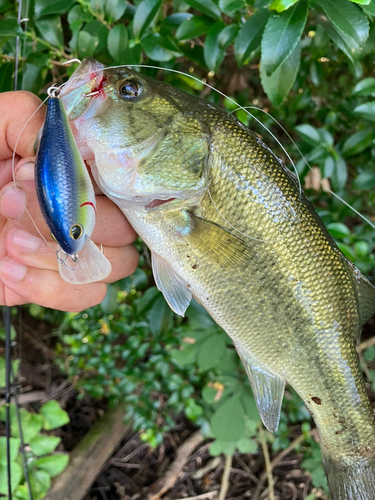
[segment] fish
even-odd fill
[[[90,238],[95,225],[96,215],[96,203],[93,185],[89,174],[80,154],[72,133],[63,103],[57,94],[59,90],[53,89],[47,104],[47,108],[45,120],[39,135],[35,166],[35,178],[37,197],[42,214],[54,240],[59,244],[56,252],[60,275],[65,281],[75,284],[87,283],[103,279],[111,273],[111,264]]]
[[[324,465],[332,500],[373,500],[375,496],[375,426],[374,417],[363,379],[355,346],[363,325],[375,312],[375,288],[340,251],[300,187],[296,177],[256,134],[223,109],[162,82],[151,79],[127,67],[106,68],[92,59],[85,59],[62,90],[61,98],[67,110],[78,146],[99,187],[119,207],[151,251],[155,282],[174,312],[183,316],[193,296],[231,338],[248,375],[263,423],[270,432],[277,430],[285,384],[290,384],[298,393],[311,413],[319,431]]]

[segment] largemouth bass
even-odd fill
[[[320,433],[324,464],[333,500],[373,500],[375,496],[375,423],[359,365],[355,344],[363,325],[375,312],[375,290],[365,277],[342,254],[320,220],[311,204],[300,190],[296,178],[254,133],[223,110],[168,85],[143,76],[125,67],[106,69],[94,60],[84,60],[61,93],[81,152],[103,192],[117,204],[151,250],[154,276],[159,288],[174,311],[183,315],[192,297],[204,306],[211,316],[230,336],[247,371],[264,425],[271,431],[277,429],[285,383],[289,383],[299,394],[311,412]]]

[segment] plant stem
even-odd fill
[[[225,464],[222,478],[221,485],[220,494],[218,500],[225,500],[229,484],[229,479],[231,467],[232,465],[233,455],[226,455],[225,460]]]
[[[270,500],[275,500],[273,484],[273,479],[271,462],[270,459],[267,444],[265,437],[264,431],[262,426],[260,424],[259,429],[259,435],[262,448],[265,461],[266,471],[268,480],[269,488],[269,496]]]

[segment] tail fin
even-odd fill
[[[331,500],[375,500],[375,458],[350,458],[350,462],[347,463],[333,459],[327,455],[323,456],[323,461],[331,496]]]

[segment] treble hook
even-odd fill
[[[77,253],[70,255],[65,252],[61,249],[57,249],[56,252],[57,261],[58,263],[63,265],[67,270],[72,271],[73,271],[78,268],[79,264],[79,258]],[[66,262],[69,257],[71,259],[73,263],[77,264],[73,267],[69,267]],[[64,257],[60,257],[60,253],[62,253]]]
[[[71,59],[62,63],[62,65],[65,65],[70,64],[75,62],[79,62],[77,63],[81,64],[81,62],[78,58],[75,58]]]

